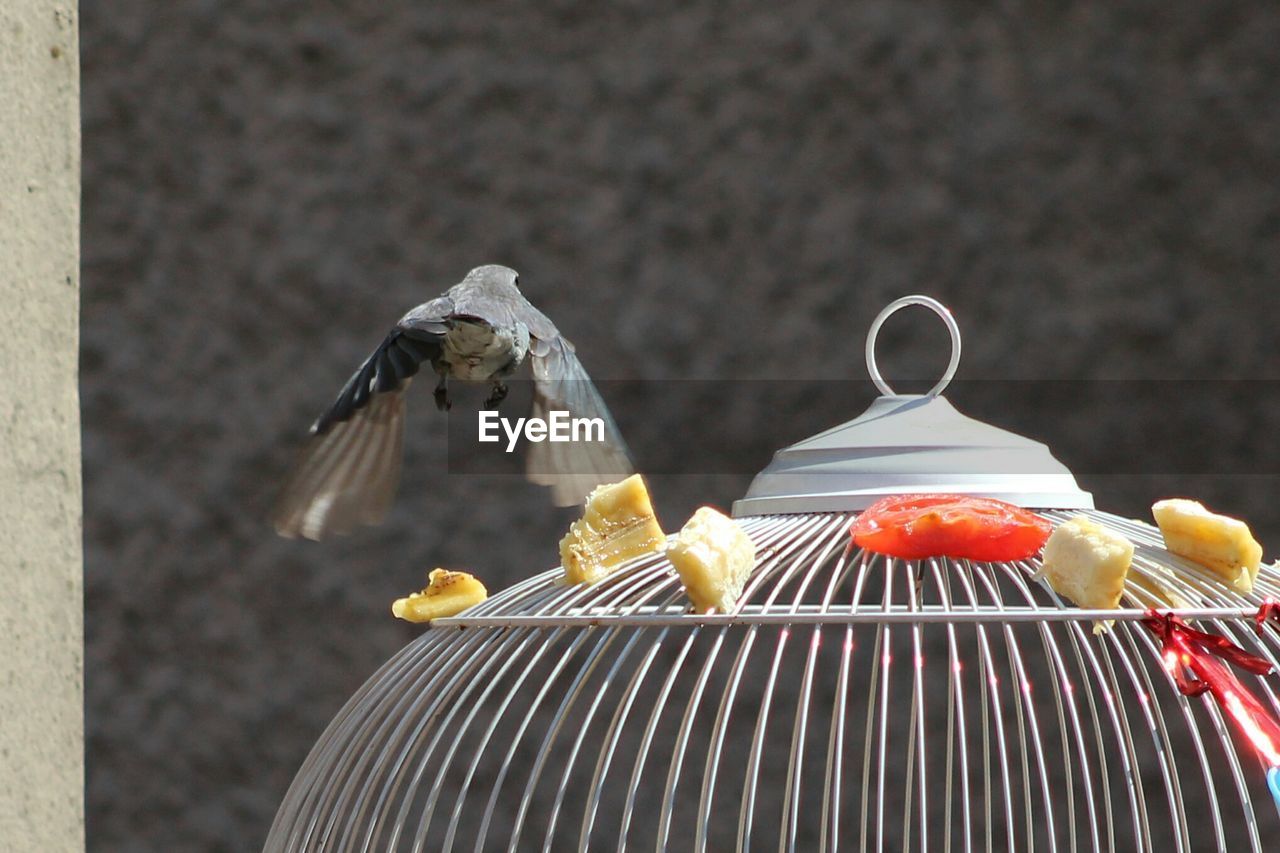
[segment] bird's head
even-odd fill
[[[501,286],[518,287],[518,274],[510,268],[500,265],[484,265],[473,269],[466,275],[466,281]]]

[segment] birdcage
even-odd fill
[[[691,614],[678,577],[660,552],[634,559],[595,585],[563,586],[558,568],[534,575],[455,617],[439,620],[374,673],[333,720],[293,780],[266,842],[266,850],[618,850],[1103,850],[1274,849],[1279,825],[1263,773],[1268,765],[1210,697],[1190,698],[1176,690],[1156,638],[1140,621],[1151,608],[1170,608],[1275,665],[1275,637],[1255,633],[1249,619],[1280,584],[1274,567],[1263,566],[1252,594],[1241,593],[1201,567],[1168,553],[1155,527],[1102,512],[1044,445],[966,417],[940,395],[958,366],[961,338],[949,311],[927,297],[906,297],[882,311],[866,340],[868,369],[881,394],[864,416],[779,452],[733,511],[757,547],[758,563],[734,612]],[[1077,609],[1037,578],[1038,559],[992,563],[953,559],[898,560],[854,548],[848,530],[857,513],[883,494],[924,491],[986,495],[1031,508],[1056,523],[1081,512],[1126,535],[1136,546],[1121,610]],[[951,361],[941,382],[926,395],[895,395],[875,367],[875,336],[887,315],[906,304],[926,304],[945,320],[952,339]],[[1280,708],[1272,683],[1246,676],[1266,707]],[[1111,620],[1111,630],[1094,634],[1097,620]]]

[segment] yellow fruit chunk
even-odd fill
[[[735,521],[710,507],[701,507],[690,519],[668,547],[667,555],[679,575],[696,612],[701,613],[713,609],[722,613],[731,611],[742,592],[747,579],[755,565],[756,551],[754,544],[746,533]]]
[[[1047,580],[1053,590],[1084,609],[1112,609],[1118,607],[1134,552],[1134,546],[1127,538],[1096,523],[1084,516],[1077,516],[1058,526],[1049,537],[1044,546],[1043,566],[1038,575]],[[1095,632],[1106,628],[1105,624],[1095,624]]]
[[[411,622],[420,623],[455,615],[487,599],[488,593],[483,584],[470,574],[438,568],[430,571],[427,588],[395,601],[392,606],[392,612],[395,617]]]
[[[598,487],[588,497],[583,517],[573,523],[560,543],[560,553],[567,583],[594,583],[606,576],[618,565],[634,557],[659,550],[665,542],[665,536],[655,516],[646,486],[640,475],[636,474],[618,483]]]
[[[1169,499],[1156,502],[1151,509],[1169,551],[1204,566],[1241,591],[1250,594],[1261,563],[1262,548],[1252,535],[1246,523],[1238,519],[1210,512],[1198,502],[1184,499]]]
[[[1148,566],[1140,566],[1131,571],[1128,577],[1129,582],[1137,588],[1153,598],[1162,606],[1172,608],[1182,608],[1191,606],[1190,602],[1172,588],[1176,583],[1167,572],[1158,573]],[[1151,606],[1152,602],[1144,602],[1147,606]]]

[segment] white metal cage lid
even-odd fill
[[[745,497],[733,505],[734,516],[861,510],[884,496],[915,492],[953,493],[997,498],[1024,507],[1050,509],[1092,509],[1092,494],[1081,489],[1069,469],[1056,459],[1045,444],[961,414],[941,393],[954,376],[961,351],[960,331],[950,311],[935,299],[915,294],[891,302],[874,320],[867,336],[866,357],[869,374],[882,395],[859,417],[778,451],[769,465],[754,480]],[[879,373],[874,351],[879,328],[891,314],[910,304],[931,308],[946,324],[952,341],[951,359],[941,380],[925,395],[897,395]]]

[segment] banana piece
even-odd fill
[[[1125,537],[1096,523],[1082,515],[1071,519],[1056,528],[1045,543],[1042,567],[1037,576],[1046,579],[1053,590],[1084,609],[1115,609],[1119,604],[1134,552],[1134,545]],[[1095,633],[1106,629],[1111,623],[1095,623]]]
[[[1246,523],[1238,519],[1210,512],[1200,502],[1184,499],[1169,499],[1156,502],[1151,509],[1169,551],[1203,566],[1243,593],[1251,593],[1261,564],[1262,548],[1252,535]]]
[[[487,599],[488,593],[482,583],[470,574],[438,568],[430,572],[428,586],[418,593],[411,593],[408,597],[397,599],[392,606],[392,612],[395,617],[416,623],[428,622],[435,619],[452,616]]]
[[[589,495],[583,517],[573,523],[560,543],[560,554],[567,584],[594,583],[605,577],[616,567],[627,560],[640,555],[660,550],[667,540],[655,516],[648,491],[640,475],[636,474],[618,483],[598,487]]]
[[[754,543],[736,522],[711,507],[698,509],[667,548],[667,556],[676,569],[695,610],[700,613],[713,609],[722,613],[729,612],[734,607],[755,564],[756,554]]]
[[[1148,564],[1140,563],[1131,568],[1127,581],[1143,593],[1150,597],[1151,601],[1138,597],[1145,605],[1172,608],[1189,608],[1193,604],[1172,588],[1176,583],[1166,570],[1157,571]]]

